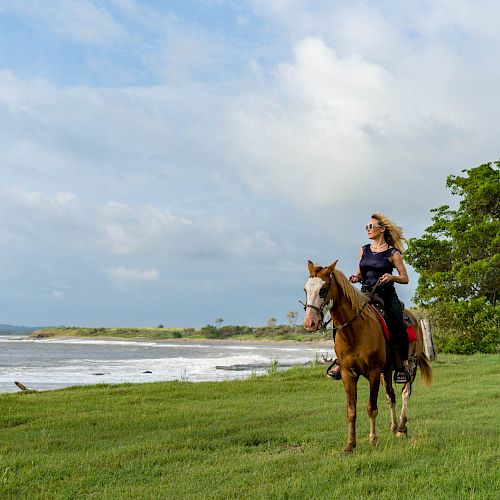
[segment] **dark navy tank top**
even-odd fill
[[[368,244],[362,247],[363,250],[361,259],[359,265],[362,278],[362,283],[364,287],[373,287],[381,276],[386,273],[391,274],[395,268],[395,267],[389,259],[394,253],[400,251],[392,247],[382,252],[372,252],[370,244]],[[377,288],[377,292],[388,293],[395,292],[394,285],[392,281]]]

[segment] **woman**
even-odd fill
[[[407,284],[409,280],[406,268],[402,258],[403,244],[406,240],[403,235],[402,229],[385,216],[379,213],[374,213],[366,227],[368,238],[373,242],[362,247],[360,252],[357,274],[349,276],[349,280],[353,283],[362,282],[362,292],[370,292],[377,285],[376,294],[383,299],[387,323],[399,358],[394,379],[396,383],[403,383],[410,382],[411,378],[408,368],[408,350],[409,344],[401,304],[395,290],[394,283]],[[336,379],[340,379],[340,366],[336,365],[326,373],[331,377]],[[391,274],[396,268],[398,275]]]

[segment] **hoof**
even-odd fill
[[[398,429],[396,433],[396,437],[400,438],[407,437],[407,430],[405,429]]]
[[[369,441],[371,445],[375,447],[376,445],[377,447],[378,438],[376,437],[372,438],[371,437]]]
[[[350,444],[345,448],[343,453],[346,455],[351,454],[356,446],[355,442],[354,444]]]
[[[395,434],[399,431],[398,430],[397,425],[393,425],[392,427],[391,425],[391,432]]]

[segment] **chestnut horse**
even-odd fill
[[[341,376],[347,397],[348,434],[346,452],[352,452],[356,445],[355,423],[356,419],[357,385],[360,374],[368,379],[370,387],[369,401],[367,410],[370,421],[369,441],[373,445],[377,443],[376,420],[378,412],[378,395],[381,380],[384,387],[391,414],[391,430],[399,436],[407,434],[407,407],[412,384],[419,366],[424,382],[429,386],[432,381],[432,372],[429,360],[423,351],[423,338],[418,319],[410,311],[405,310],[411,319],[417,332],[417,340],[409,343],[409,370],[412,376],[412,382],[404,384],[402,392],[402,409],[398,424],[395,407],[396,398],[392,383],[392,362],[387,357],[386,341],[381,324],[372,306],[368,304],[367,296],[354,287],[343,273],[335,268],[337,261],[326,268],[315,266],[310,260],[308,264],[310,276],[305,285],[306,296],[304,326],[308,332],[312,332],[322,328],[324,315],[329,310],[336,333],[334,347],[341,369]]]

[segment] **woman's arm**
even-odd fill
[[[386,273],[379,280],[381,284],[390,282],[390,281],[401,284],[409,284],[409,278],[401,253],[396,250],[390,259],[399,273],[399,276],[394,275]]]
[[[349,276],[349,279],[351,283],[356,283],[361,282],[362,277],[361,275],[359,263],[362,257],[363,251],[362,247],[359,254],[358,263],[358,265],[357,274]]]

